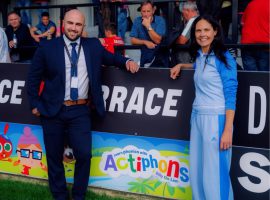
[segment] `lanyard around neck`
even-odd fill
[[[81,43],[80,41],[79,48],[77,58],[76,63],[73,63],[72,60],[70,53],[67,46],[65,42],[64,41],[64,46],[67,54],[72,67],[76,67],[78,63],[81,50],[81,45],[82,47]]]

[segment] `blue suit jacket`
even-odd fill
[[[62,37],[41,43],[37,50],[32,61],[32,64],[29,70],[27,82],[27,91],[31,108],[37,108],[41,115],[51,117],[57,114],[63,104],[65,92],[65,70],[64,41]],[[91,102],[95,107],[98,114],[102,116],[105,114],[103,95],[101,87],[101,65],[108,65],[120,67],[125,67],[127,59],[121,56],[110,53],[103,48],[98,39],[94,38],[81,38],[81,43],[85,56],[89,81],[89,95]],[[45,84],[44,89],[40,97],[38,94],[41,80],[44,80]]]

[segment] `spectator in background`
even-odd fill
[[[32,24],[32,20],[31,13],[29,9],[22,9],[21,11],[20,9],[20,14],[22,22],[23,23],[29,26]],[[31,0],[17,0],[16,5],[18,7],[29,7],[31,4]]]
[[[155,9],[153,4],[152,1],[146,0],[141,3],[141,17],[137,17],[134,21],[131,32],[130,33],[131,40],[131,44],[136,45],[144,45],[141,50],[141,54],[140,65],[141,67],[145,67],[156,66],[155,60],[157,56],[157,47],[161,42],[164,35],[165,37],[166,31],[166,26],[165,21],[162,17],[158,16],[154,16]]]
[[[183,31],[179,37],[177,38],[176,43],[179,44],[187,44],[190,38],[190,35],[191,27],[195,19],[197,18],[198,14],[198,10],[195,2],[191,2],[189,1],[185,3],[184,4],[182,10],[182,15],[184,19],[185,23],[185,26]]]
[[[30,60],[32,57],[33,53],[30,48],[26,49],[27,47],[31,47],[33,46],[33,42],[29,29],[25,24],[21,23],[21,20],[20,15],[13,11],[8,14],[8,23],[9,25],[7,26],[5,31],[8,39],[8,45],[9,43],[11,61],[14,62],[21,61],[25,62]]]
[[[105,38],[101,38],[99,39],[106,50],[112,53],[114,53],[114,46],[119,46],[124,45],[124,42],[122,38],[116,35],[116,25],[112,23],[104,26],[105,34]]]
[[[252,0],[248,5],[243,14],[242,19],[242,34],[241,43],[243,44],[270,43],[270,34],[269,30],[270,26],[269,27],[270,22],[269,13],[269,0]],[[243,66],[245,70],[260,71],[269,71],[269,46],[265,49],[261,49],[252,47],[248,48],[245,48],[241,50],[242,56]]]
[[[192,25],[194,21],[198,16],[198,11],[196,3],[191,1],[190,1],[183,3],[182,11],[182,15],[185,23],[184,28],[182,32],[178,38],[176,40],[176,44],[180,45],[184,45],[189,43],[190,37],[190,33]],[[176,63],[191,63],[191,57],[189,51],[186,49],[181,50],[179,49],[174,49],[172,55],[172,62],[175,66]]]
[[[195,2],[187,1],[189,2],[185,2],[182,9],[182,15],[184,20],[185,26],[183,31],[179,37],[177,38],[176,43],[179,44],[185,44],[189,41],[190,37],[190,33],[191,27],[194,21],[198,16],[199,13],[198,12],[197,6]]]
[[[48,12],[44,12],[42,13],[41,22],[34,27],[31,27],[30,30],[31,35],[36,42],[40,42],[40,40],[44,40],[45,39],[49,40],[55,37],[56,31],[56,27],[55,23],[51,21],[49,17],[49,13]]]
[[[10,61],[9,52],[8,45],[8,41],[5,33],[4,31],[0,26],[0,63],[9,63]]]

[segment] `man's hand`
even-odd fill
[[[39,43],[40,41],[40,37],[38,35],[34,35],[33,38],[35,41]]]
[[[129,60],[126,64],[126,69],[132,73],[134,73],[138,72],[139,68],[138,64],[135,62],[131,60]]]
[[[142,18],[142,25],[147,28],[150,26],[151,26],[152,18],[153,17],[148,17],[150,18]]]
[[[32,114],[38,117],[40,116],[40,112],[36,109],[38,108],[34,108],[33,110],[32,108]]]
[[[14,43],[12,39],[10,42],[9,40],[9,47],[12,48],[14,47]]]

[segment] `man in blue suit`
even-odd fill
[[[66,186],[65,174],[63,164],[64,138],[68,137],[76,159],[74,178],[74,182],[72,190],[72,199],[77,200],[84,199],[88,184],[90,168],[91,150],[91,122],[89,104],[95,107],[97,113],[101,116],[105,114],[104,104],[101,87],[101,65],[112,65],[125,68],[133,73],[138,71],[138,65],[134,62],[123,57],[109,53],[103,48],[98,39],[81,37],[85,22],[85,17],[80,11],[75,9],[66,13],[64,20],[64,36],[42,43],[36,52],[31,65],[28,76],[27,86],[30,104],[33,114],[40,117],[44,135],[44,140],[47,158],[49,182],[50,189],[55,200],[64,200],[69,198],[68,192]],[[39,94],[39,87],[42,80],[44,81],[44,88],[40,96]]]

